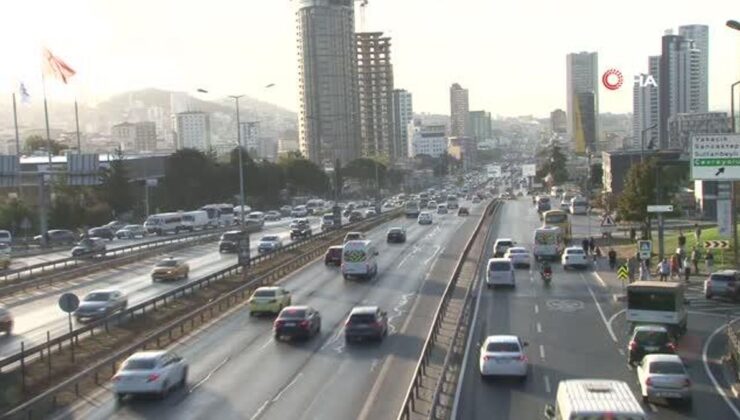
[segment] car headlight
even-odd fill
[[[98,307],[97,312],[103,312],[107,309],[104,307],[100,308],[99,309]]]

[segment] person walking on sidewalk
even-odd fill
[[[659,280],[662,282],[667,281],[668,277],[670,274],[671,267],[667,259],[665,257],[658,265],[657,269],[659,276]]]
[[[594,254],[595,252],[596,244],[595,246],[595,241],[593,237],[590,237],[589,240],[589,250],[591,254]]]
[[[582,241],[582,249],[583,249],[585,254],[588,255],[589,255],[589,240],[586,238],[585,237]]]
[[[699,249],[695,245],[691,254],[691,262],[693,266],[695,275],[699,275],[699,264],[698,266],[701,257]]]
[[[682,249],[686,244],[686,237],[685,237],[681,228],[679,228],[678,243],[678,247]]]
[[[671,258],[670,263],[671,279],[677,279],[679,275],[680,269],[680,264],[678,254],[674,254]]]
[[[691,265],[687,256],[686,258],[683,265],[684,277],[686,283],[689,283],[690,279],[691,269]]]
[[[713,265],[714,257],[711,249],[708,249],[706,254],[705,256],[705,260],[706,268],[708,273],[711,274]]]
[[[609,266],[612,271],[615,269],[616,265],[616,259],[617,255],[615,250],[612,247],[608,252],[608,256]]]
[[[702,231],[700,226],[696,223],[694,224],[694,228],[695,240],[697,245],[700,243]]]
[[[639,278],[642,282],[643,281],[649,280],[650,277],[649,268],[646,261],[645,260],[641,260],[639,270]]]

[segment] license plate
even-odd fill
[[[293,327],[297,325],[295,322],[286,322],[285,325],[287,327]]]
[[[655,351],[659,350],[659,347],[655,346],[646,346],[645,349],[647,351]]]

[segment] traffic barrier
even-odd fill
[[[495,199],[488,206],[462,252],[451,277],[443,293],[439,304],[434,315],[434,319],[421,351],[411,382],[406,392],[402,406],[397,417],[398,420],[409,420],[416,407],[416,403],[420,397],[420,392],[423,386],[423,380],[430,362],[430,356],[434,347],[451,298],[458,284],[458,280],[465,261],[475,242],[477,237],[487,220],[491,220],[493,216],[499,207],[499,202]],[[434,398],[431,404],[432,409],[426,417],[434,418],[433,414],[448,365],[451,352],[447,351],[439,378],[434,387]],[[466,293],[465,302],[470,298],[470,288]],[[453,336],[457,336],[459,331],[459,324],[458,328]]]
[[[398,217],[401,213],[395,210],[355,223],[346,225],[339,229],[331,230],[297,241],[277,250],[254,257],[249,260],[250,267],[315,241],[317,245],[266,273],[220,296],[196,311],[187,314],[151,333],[144,339],[132,344],[33,398],[4,414],[2,418],[14,418],[23,419],[40,418],[57,406],[56,395],[71,389],[79,396],[79,383],[94,376],[97,384],[102,374],[109,378],[115,371],[115,365],[140,348],[159,347],[162,337],[172,337],[172,331],[183,331],[186,324],[192,325],[197,318],[202,319],[207,311],[211,316],[214,310],[221,312],[245,300],[255,288],[271,284],[298,268],[312,261],[326,251],[326,242],[319,243],[321,239],[340,240],[347,231],[371,229],[378,225]],[[85,334],[92,336],[109,330],[111,324],[122,322],[164,306],[170,301],[185,296],[205,287],[218,280],[242,273],[242,267],[237,264],[199,279],[129,308],[124,311],[94,322],[63,335],[50,340],[45,343],[22,351],[0,361],[0,373],[6,366],[21,370],[21,378],[24,374],[24,367],[28,359],[34,356],[50,361],[50,355],[55,347],[61,352],[62,348],[79,341]]]

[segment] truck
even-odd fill
[[[687,329],[688,312],[685,306],[684,289],[682,285],[676,282],[642,281],[637,281],[627,286],[627,301],[626,318],[631,330],[638,324],[664,325],[670,333],[677,337],[684,334]]]

